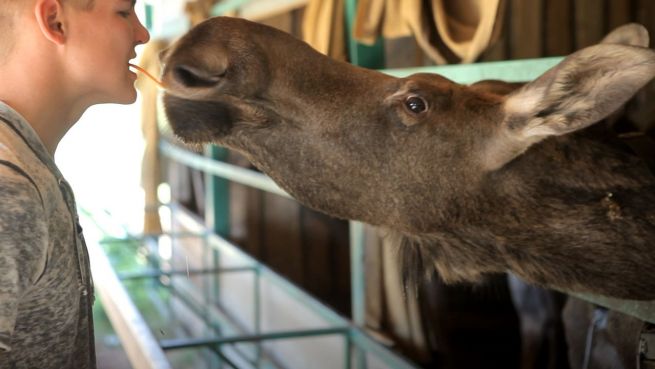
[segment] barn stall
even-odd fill
[[[444,286],[435,278],[418,292],[403,292],[389,243],[378,230],[360,223],[333,219],[299,205],[269,179],[257,171],[239,155],[214,146],[193,151],[171,139],[163,114],[156,112],[156,90],[141,81],[145,136],[156,139],[146,141],[143,184],[147,191],[143,232],[135,232],[97,208],[84,212],[86,237],[92,250],[97,293],[132,367],[145,368],[262,367],[266,368],[565,367],[567,352],[557,315],[547,322],[554,336],[526,356],[525,341],[521,352],[521,325],[503,276],[476,290],[468,286]],[[611,28],[629,21],[640,21],[652,32],[655,7],[646,1],[558,1],[521,2],[517,0],[496,2],[492,7],[500,14],[488,29],[488,39],[472,49],[461,45],[426,48],[420,40],[430,40],[430,36],[393,35],[359,25],[360,38],[376,41],[371,47],[357,42],[350,35],[358,15],[357,3],[289,1],[225,1],[214,4],[195,2],[186,5],[187,20],[180,3],[150,1],[145,3],[144,16],[155,37],[154,48],[161,48],[191,25],[211,15],[226,14],[257,20],[299,36],[310,20],[326,25],[310,39],[327,54],[398,76],[419,72],[436,72],[462,84],[485,79],[529,81],[560,61],[562,56],[601,39]],[[653,304],[583,295],[577,297],[590,302],[589,324],[580,324],[586,348],[580,356],[580,367],[595,367],[604,361],[602,344],[616,345],[607,323],[614,314],[625,314],[640,329],[631,349],[642,367],[649,367],[655,359],[648,347],[655,347],[651,323],[655,322]],[[375,13],[375,2],[362,2],[362,12]],[[167,182],[171,194],[161,191],[160,178]]]

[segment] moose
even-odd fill
[[[402,79],[330,59],[290,35],[267,26],[236,18],[216,17],[197,25],[166,51],[163,57],[164,108],[174,134],[189,144],[215,143],[238,151],[303,204],[335,217],[358,220],[392,231],[403,239],[399,255],[406,271],[405,280],[415,282],[434,267],[445,282],[476,281],[491,273],[511,272],[529,283],[554,289],[641,300],[655,299],[655,176],[646,163],[599,122],[614,113],[655,76],[655,51],[647,48],[648,36],[639,25],[629,25],[610,34],[600,43],[575,52],[535,80],[524,84],[485,81],[463,86],[436,74],[420,73]]]

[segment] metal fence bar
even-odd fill
[[[616,311],[624,313],[645,321],[655,324],[655,301],[647,301],[629,300],[612,298],[598,295],[583,294],[564,291],[570,295],[595,304],[606,307]]]
[[[349,225],[351,257],[351,271],[352,305],[352,319],[355,324],[361,326],[365,325],[366,308],[365,283],[364,279],[357,277],[366,274],[365,266],[364,231],[364,227],[363,223],[351,221]]]
[[[467,64],[445,65],[381,70],[381,72],[397,77],[403,77],[417,73],[435,73],[450,79],[458,83],[467,84],[489,79],[495,79],[510,82],[525,82],[533,80],[564,59],[561,57],[548,57],[550,58],[528,59],[479,63]]]
[[[166,156],[190,167],[245,185],[272,193],[291,198],[289,194],[283,190],[266,175],[223,162],[219,162],[197,154],[176,146],[162,139],[159,145],[160,149]]]
[[[171,283],[167,286],[173,295],[178,299],[199,318],[203,320],[207,326],[219,336],[223,335],[226,331],[233,332],[244,332],[243,327],[238,326],[226,312],[225,312],[217,301],[202,301],[201,293],[193,286],[188,282],[179,280],[175,283]],[[233,347],[233,351],[229,354],[222,346],[213,351],[217,354],[222,357],[230,356],[232,360],[236,359],[247,362],[251,364],[247,354],[237,347]],[[182,342],[192,338],[178,338]],[[222,362],[218,367],[223,367]],[[191,291],[195,291],[195,294]]]
[[[375,353],[384,352],[384,361],[389,363],[389,368],[400,369],[418,369],[406,360],[399,357],[395,360],[388,360],[387,357],[395,357],[399,355],[366,335],[361,326],[357,326],[305,292],[240,249],[235,245],[215,234],[209,234],[207,237],[208,245],[223,251],[228,251],[247,264],[252,264],[256,266],[261,278],[265,279],[284,291],[287,295],[310,309],[330,324],[339,327],[350,327],[346,343],[355,349],[363,350],[361,357],[374,346],[376,347]],[[198,220],[181,211],[178,213],[178,220],[183,224],[192,224]],[[352,350],[348,349],[344,353],[348,356],[343,359],[348,362],[346,368],[350,369],[353,358],[359,360],[358,356],[352,354]]]
[[[252,272],[256,269],[252,267],[226,267],[222,268],[197,269],[181,270],[173,270],[167,271],[154,269],[132,272],[119,273],[119,279],[123,281],[130,280],[156,278],[164,276],[185,275],[190,275],[213,274],[233,272]]]
[[[359,347],[366,353],[370,353],[377,357],[383,362],[389,366],[396,369],[416,369],[416,366],[407,360],[398,355],[394,354],[391,350],[383,346],[365,334],[361,331],[353,328],[350,332],[350,337],[354,347]]]
[[[226,0],[220,2],[213,7],[211,11],[212,15],[216,16],[221,15],[232,12],[237,10],[244,5],[250,2],[252,0]]]
[[[262,300],[261,296],[262,292],[261,283],[261,269],[257,266],[254,276],[254,296],[255,300],[254,313],[254,326],[255,334],[260,334],[262,330],[262,323],[261,319],[262,311]],[[258,341],[256,349],[256,361],[259,365],[263,357],[263,348],[260,341],[259,343]]]
[[[273,271],[263,264],[259,263],[227,241],[215,235],[209,236],[209,244],[215,247],[228,247],[245,258],[249,259],[258,266],[260,276],[264,278],[282,289],[290,296],[297,301],[310,308],[325,320],[330,323],[336,325],[340,325],[347,321],[345,318],[339,315],[331,309],[298,288],[290,282]]]
[[[365,279],[366,272],[365,261],[365,242],[364,226],[361,222],[349,221],[351,265],[351,305],[352,318],[355,325],[361,327],[366,327],[366,302]],[[366,354],[355,345],[349,353],[354,359],[355,368],[359,369],[363,369],[367,367]]]
[[[160,346],[165,350],[180,349],[215,345],[231,344],[249,342],[258,342],[266,340],[274,340],[298,338],[312,337],[337,334],[348,335],[350,327],[335,327],[333,328],[311,329],[306,330],[288,331],[269,333],[262,333],[254,335],[243,335],[228,337],[194,338],[190,339],[169,339],[160,341]]]
[[[124,243],[132,242],[143,243],[149,240],[156,240],[162,237],[167,237],[179,239],[180,238],[205,238],[207,233],[179,232],[175,233],[168,233],[146,234],[138,235],[140,236],[129,235],[125,237],[104,237],[98,241],[99,244]]]
[[[123,345],[131,364],[136,369],[172,369],[168,360],[139,311],[135,306],[114,271],[107,257],[97,241],[101,238],[99,230],[86,226],[85,232],[92,268],[95,289],[103,305],[104,309]]]

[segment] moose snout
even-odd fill
[[[171,67],[173,79],[178,83],[187,88],[201,88],[212,87],[218,84],[226,73],[223,71],[219,73],[209,71],[196,67],[184,64],[179,64]]]

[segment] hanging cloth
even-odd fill
[[[345,39],[344,0],[310,0],[307,5],[304,12],[302,24],[302,34],[303,40],[320,52],[337,60],[347,61]]]
[[[438,64],[455,63],[467,63],[475,61],[484,51],[498,39],[503,21],[505,0],[360,0],[358,4],[353,37],[364,44],[373,44],[377,37],[394,38],[413,36],[425,54]]]

